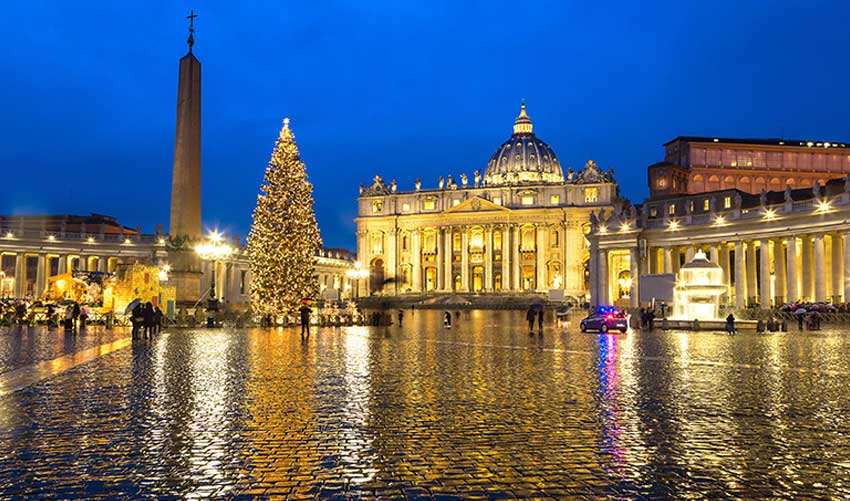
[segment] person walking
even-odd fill
[[[86,329],[87,321],[89,314],[89,309],[85,304],[80,307],[80,329],[81,331]]]
[[[450,312],[448,311],[444,311],[444,327],[447,329],[451,329],[452,325],[452,316]]]
[[[404,313],[402,309],[399,309],[398,314],[398,323],[399,327],[402,327]]]
[[[735,324],[735,318],[731,312],[726,318],[726,329],[728,333],[730,336],[735,334],[736,333]]]
[[[78,326],[78,320],[81,314],[81,309],[79,304],[75,302],[72,306],[73,324],[72,328],[76,333]]]
[[[536,315],[533,305],[527,311],[526,315],[526,319],[528,323],[529,331],[530,334],[533,334],[534,329],[534,325],[536,317]]]
[[[307,338],[309,338],[310,332],[310,318],[312,311],[310,307],[306,304],[302,304],[299,310],[300,314],[301,332],[301,336],[303,340],[305,337],[305,332]]]
[[[148,338],[152,338],[153,333],[155,325],[155,316],[152,303],[148,302],[144,304],[143,315],[144,337]]]
[[[73,309],[72,305],[68,305],[65,310],[64,321],[64,330],[67,334],[73,332]]]
[[[803,333],[804,327],[804,314],[801,313],[796,315],[798,326],[798,330]]]
[[[537,313],[537,317],[538,327],[540,335],[542,335],[544,319],[544,313],[543,308],[539,309]]]

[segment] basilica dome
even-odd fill
[[[555,183],[564,183],[564,178],[560,164],[553,150],[544,142],[534,135],[531,121],[526,112],[526,107],[523,102],[520,113],[515,122],[512,136],[498,148],[491,158],[484,174],[484,185],[489,186],[524,184]]]

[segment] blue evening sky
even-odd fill
[[[646,166],[663,158],[662,144],[678,135],[850,140],[850,72],[846,56],[850,48],[850,2],[803,1],[619,2],[520,1],[290,1],[28,1],[4,2],[0,25],[0,163],[3,172],[0,213],[103,213],[149,232],[168,221],[173,150],[178,60],[186,52],[187,14],[191,7],[198,11],[195,53],[203,64],[203,224],[246,236],[259,184],[284,116],[289,116],[315,192],[317,214],[325,245],[353,248],[357,189],[377,173],[409,190],[418,176],[426,187],[435,186],[438,176],[484,169],[491,154],[508,136],[523,97],[539,137],[552,146],[564,166],[580,167],[591,157],[603,168],[614,167],[624,195],[638,202],[646,196]]]

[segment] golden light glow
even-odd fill
[[[55,241],[55,236],[53,235],[49,235],[48,238],[49,241]]]
[[[625,232],[629,231],[630,227],[629,223],[627,222],[625,222],[621,224],[620,230],[621,232]]]
[[[763,213],[763,218],[766,220],[773,220],[777,218],[775,210],[771,209],[765,209]]]
[[[126,238],[123,243],[128,245],[132,243],[131,239],[130,238]]]
[[[717,215],[714,221],[714,224],[718,226],[722,226],[726,224],[726,221],[724,216],[720,215]]]
[[[219,232],[214,230],[208,236],[209,242],[201,243],[195,246],[194,250],[202,259],[209,260],[217,260],[225,258],[231,255],[235,251],[232,247],[222,242],[224,241],[223,237]]]
[[[160,245],[164,245],[165,243],[165,239],[163,238],[159,238],[158,244],[159,243]]]
[[[598,229],[599,233],[602,234],[607,233],[607,227],[603,225],[600,225]]]
[[[831,205],[829,201],[825,200],[820,200],[817,205],[817,207],[816,211],[820,213],[825,213],[830,211],[831,209]]]
[[[87,238],[87,242],[89,243],[93,243],[95,241],[94,237],[90,236]]]
[[[680,225],[678,221],[676,220],[670,220],[668,224],[668,230],[673,231],[675,231],[679,229]]]
[[[6,233],[6,238],[13,238],[14,236],[14,234],[10,231]]]

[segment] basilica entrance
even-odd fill
[[[473,286],[473,292],[478,292],[482,291],[483,287],[483,267],[479,266],[475,266],[472,270]]]
[[[437,278],[436,268],[428,267],[425,271],[425,291],[431,291],[436,290],[437,286],[436,282]]]
[[[383,259],[377,258],[372,261],[370,268],[370,284],[369,291],[373,294],[382,290],[384,282],[384,276]]]

